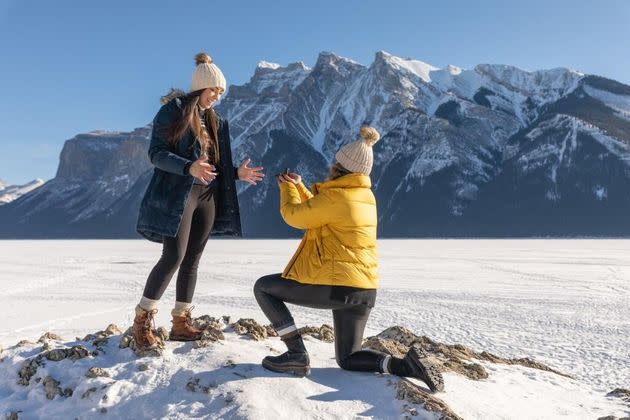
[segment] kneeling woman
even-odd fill
[[[280,209],[283,218],[288,225],[307,230],[297,251],[282,274],[267,275],[256,282],[254,289],[256,299],[288,348],[282,355],[264,357],[263,366],[271,371],[288,372],[301,376],[310,374],[310,363],[306,348],[285,302],[311,308],[332,310],[334,323],[336,361],[342,369],[359,371],[382,372],[422,379],[433,391],[444,389],[441,375],[422,353],[413,347],[404,358],[397,358],[372,350],[361,350],[363,334],[371,310],[375,304],[377,281],[377,264],[376,241],[377,215],[375,198],[371,190],[370,174],[373,161],[372,147],[379,138],[378,132],[372,127],[362,127],[360,140],[343,146],[337,153],[327,181],[313,185],[313,194],[307,190],[298,174],[279,175],[278,180],[281,198]]]

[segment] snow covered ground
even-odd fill
[[[630,408],[603,396],[615,388],[630,388],[630,240],[385,240],[379,242],[381,282],[379,296],[365,335],[374,334],[396,324],[441,342],[461,344],[507,357],[530,357],[577,378],[575,382],[550,373],[519,367],[483,363],[492,376],[485,381],[471,381],[454,374],[446,374],[447,392],[438,396],[463,418],[595,418],[609,414],[628,415]],[[227,333],[225,342],[209,348],[192,349],[190,344],[170,343],[163,359],[147,359],[152,368],[142,373],[131,368],[141,362],[130,353],[115,352],[101,360],[118,381],[109,386],[108,401],[98,403],[110,417],[176,417],[233,416],[278,418],[290,416],[284,409],[289,405],[311,417],[400,416],[402,403],[393,399],[395,392],[386,375],[358,374],[336,369],[332,345],[309,338],[307,345],[313,355],[313,375],[308,379],[288,378],[266,372],[257,364],[272,348],[282,350],[277,338],[255,343]],[[160,246],[144,241],[0,241],[0,344],[13,361],[36,353],[27,349],[20,352],[11,347],[22,339],[36,340],[45,330],[54,332],[69,340],[104,328],[112,322],[124,329],[131,324],[132,310],[140,296],[147,274],[161,253]],[[257,277],[282,270],[298,243],[294,240],[211,240],[202,259],[195,301],[197,315],[251,317],[267,324],[252,295],[252,287]],[[39,418],[46,414],[65,417],[95,415],[95,405],[77,397],[91,385],[85,381],[74,383],[77,403],[69,406],[61,397],[47,404],[42,388],[25,390],[16,383],[16,372],[0,365],[0,415],[14,409],[29,407],[21,418]],[[46,368],[69,381],[77,379],[71,374],[92,366],[86,358],[73,363],[67,360]],[[299,324],[319,325],[332,322],[329,312],[295,308],[294,315]],[[170,326],[169,311],[175,297],[172,283],[163,299],[156,325]],[[216,386],[217,391],[209,396],[187,391],[185,385],[192,376]],[[228,357],[236,362],[237,375],[222,366]],[[111,383],[112,379],[90,379],[92,384]],[[147,384],[130,393],[139,382]]]

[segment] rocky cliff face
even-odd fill
[[[60,156],[60,163],[55,178],[28,194],[2,208],[0,227],[0,235],[4,237],[129,237],[132,233],[130,221],[135,219],[140,199],[148,180],[141,176],[152,168],[147,157],[147,151],[150,127],[144,127],[130,133],[110,132],[95,132],[79,135],[66,142]],[[131,207],[123,210],[124,218],[112,218],[121,213],[118,209],[124,201],[125,196],[139,180],[144,185],[135,192],[140,196]]]
[[[372,179],[379,206],[380,236],[617,236],[630,234],[630,219],[623,216],[630,208],[630,86],[563,68],[529,72],[511,66],[482,64],[468,71],[451,65],[442,70],[417,60],[400,58],[380,51],[369,67],[331,53],[321,53],[312,69],[299,62],[283,66],[261,61],[248,84],[231,87],[217,110],[229,119],[236,165],[246,156],[264,167],[268,177],[260,186],[239,185],[239,193],[245,236],[283,236],[300,234],[282,223],[277,210],[278,192],[272,175],[287,167],[300,172],[307,184],[322,180],[338,146],[356,139],[360,125],[373,124],[383,136],[376,146]],[[145,150],[149,127],[130,133],[79,135],[64,147],[57,177],[41,189],[2,209],[14,215],[0,217],[21,227],[12,230],[14,236],[27,231],[41,213],[59,212],[57,232],[80,232],[95,236],[112,233],[132,236],[137,208],[149,176]],[[113,220],[125,221],[115,230]]]

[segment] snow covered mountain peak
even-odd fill
[[[243,94],[247,95],[247,91],[259,94],[277,94],[282,91],[286,92],[293,89],[304,80],[310,71],[308,67],[301,62],[292,63],[285,67],[279,64],[260,61],[257,66],[253,75],[248,83],[243,86],[230,86],[230,94],[239,96]]]
[[[381,50],[376,53],[375,58],[375,64],[384,63],[394,67],[395,68],[412,74],[418,77],[427,83],[431,82],[431,78],[430,73],[440,69],[425,62],[408,58],[401,58],[393,55]]]
[[[257,65],[257,69],[268,69],[275,70],[281,67],[280,64],[268,62],[263,60],[260,60]]]
[[[331,71],[339,73],[343,76],[346,76],[366,67],[351,59],[343,57],[331,52],[321,52],[318,56],[316,63],[313,69],[313,72],[318,72],[327,73]]]
[[[568,94],[576,88],[583,74],[564,68],[558,68],[547,70],[527,71],[514,66],[504,65],[479,64],[475,67],[475,71],[487,82],[501,86],[508,90],[524,96],[530,96],[544,102],[550,102]]]
[[[44,180],[38,178],[23,185],[7,185],[2,181],[0,179],[0,205],[6,204],[13,201],[26,194],[36,189],[44,184]]]

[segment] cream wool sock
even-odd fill
[[[136,313],[138,313],[142,311],[142,310],[147,311],[151,311],[156,310],[159,302],[159,300],[154,300],[147,298],[143,296],[140,301],[137,307],[136,308]]]
[[[175,306],[171,311],[171,315],[176,316],[184,316],[186,312],[190,310],[192,308],[192,304],[191,303],[183,302],[176,301]]]

